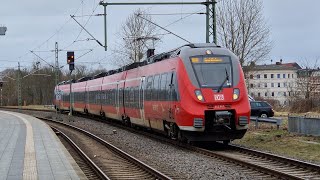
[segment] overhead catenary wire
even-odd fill
[[[72,18],[70,18],[72,17],[68,18],[62,26],[60,26],[60,28],[52,35],[47,39],[37,46],[30,51],[33,51],[39,48],[45,44],[55,36],[63,29],[65,25],[69,23]],[[28,55],[32,53],[29,51],[24,54],[16,58],[17,59],[19,59]],[[78,12],[81,6],[80,5],[74,13],[75,15]]]
[[[72,15],[70,15],[77,23],[78,25],[82,27],[82,29],[86,31],[94,40],[95,38],[95,40],[100,46],[104,47],[101,42],[98,41],[89,31],[85,29],[85,27],[78,22]]]
[[[165,26],[164,25],[165,28],[170,26],[182,20],[191,16],[195,14],[200,14],[198,13],[202,11],[206,8],[202,8],[202,9],[197,11],[193,13],[183,17],[177,20],[172,22]],[[200,13],[203,14],[207,14],[205,13]]]
[[[149,14],[143,14],[145,15],[158,16],[162,15],[166,16],[169,15],[167,16],[174,15],[189,15],[200,14],[198,15],[207,14],[203,12],[199,12],[195,13],[194,12],[192,13],[159,13],[151,14],[153,13]]]
[[[45,60],[32,51],[29,51],[32,53],[36,56],[41,60],[47,64],[52,67],[55,67],[49,63]]]
[[[65,49],[69,48],[71,46],[76,42],[77,42],[77,41],[81,34],[84,29],[85,28],[81,28],[80,31],[74,41],[70,44],[63,49]],[[96,6],[93,10],[91,15],[90,16],[87,20],[83,27],[85,27],[88,23],[92,17],[94,12],[95,12],[99,5],[100,4],[96,5]],[[72,15],[74,16],[72,17],[78,17],[76,16]],[[93,38],[94,40],[96,39],[94,38]]]
[[[141,14],[138,14],[137,17],[139,17],[145,20],[146,21],[147,21],[152,24],[164,30],[177,37],[191,44],[191,42],[180,36],[174,33],[159,25],[141,16]]]

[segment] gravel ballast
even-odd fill
[[[208,157],[192,151],[180,148],[170,144],[160,142],[141,135],[136,134],[123,129],[112,126],[108,124],[79,117],[69,117],[65,115],[60,115],[61,119],[65,122],[76,126],[82,128],[95,134],[109,142],[158,170],[164,172],[170,172],[170,177],[181,179],[256,179],[260,177],[253,177],[240,171],[243,169],[234,164],[228,163]],[[23,111],[23,113],[27,113],[31,115],[49,118],[55,117],[55,113],[49,112],[31,112]],[[114,129],[118,133],[114,134]]]

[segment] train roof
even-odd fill
[[[86,76],[88,77],[83,77],[77,80],[76,82],[83,82],[89,80],[93,79],[92,78],[91,76]]]
[[[169,51],[154,55],[141,62],[135,62],[117,69],[106,71],[108,72],[103,72],[96,75],[91,78],[92,77],[84,77],[77,80],[77,82],[81,82],[93,79],[96,79],[107,76],[122,72],[128,70],[154,63],[160,61],[167,59],[172,58],[179,56],[181,50],[185,49],[194,48],[210,48],[208,47],[215,48],[220,48],[220,46],[218,46],[214,43],[193,43],[189,44],[184,45]],[[64,81],[60,83],[57,85],[67,84],[71,83],[69,82],[71,81]]]

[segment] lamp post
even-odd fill
[[[4,36],[7,30],[7,27],[3,26],[1,26],[0,29],[0,35]]]

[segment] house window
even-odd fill
[[[254,97],[254,93],[251,93],[251,97]]]
[[[262,94],[258,93],[258,97],[262,96],[260,95]]]
[[[267,97],[267,92],[265,92],[265,97]]]
[[[257,77],[257,79],[260,79],[260,74],[258,74]]]
[[[288,74],[288,78],[290,78],[290,74]]]
[[[280,78],[280,74],[277,74],[277,78]]]
[[[267,83],[266,82],[264,86],[267,87]]]
[[[285,91],[283,95],[286,96],[286,92]]]
[[[264,74],[264,78],[266,79],[267,78],[267,74]]]
[[[292,74],[291,77],[294,78],[294,74]]]
[[[278,87],[280,87],[280,83],[278,83]]]
[[[283,78],[285,78],[285,74],[283,74]]]
[[[259,82],[257,85],[257,87],[259,87],[260,89],[261,86]]]
[[[274,97],[274,92],[272,92],[271,96]]]
[[[291,96],[291,93],[289,91],[288,95]]]
[[[253,79],[253,75],[250,75],[250,79]]]
[[[253,88],[254,87],[253,84],[250,84],[250,87]]]
[[[285,81],[283,84],[284,87],[287,87],[287,83]]]
[[[271,78],[274,78],[274,74],[271,74]]]
[[[271,83],[271,87],[274,87],[274,83]]]

